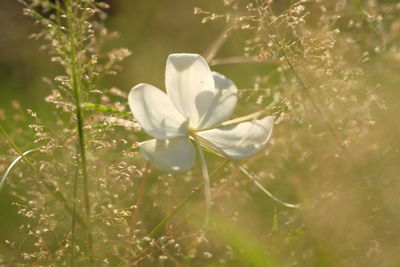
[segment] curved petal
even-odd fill
[[[179,173],[187,171],[192,167],[195,161],[195,150],[188,137],[177,137],[177,138],[161,140],[155,139],[139,143],[139,146],[142,152],[148,160],[154,164],[158,168],[166,172],[173,173]]]
[[[227,78],[223,75],[213,71],[213,77],[216,91],[213,99],[207,111],[203,116],[198,127],[200,129],[212,126],[222,122],[228,119],[232,114],[237,102],[237,88],[235,84],[231,80]]]
[[[221,153],[221,151],[228,157],[232,159],[237,160],[248,158],[254,155],[264,148],[268,141],[271,135],[273,126],[273,119],[270,115],[262,119],[241,123],[236,125],[232,125],[210,130],[203,131],[197,133],[198,135],[214,145],[218,150],[212,147],[216,152]]]
[[[179,110],[184,117],[189,118],[189,123],[192,128],[197,128],[201,118],[207,111],[214,96],[215,89],[213,75],[205,59],[199,55],[195,54],[172,54],[167,58],[165,78],[166,88],[168,94],[176,108]]]
[[[148,134],[158,139],[163,139],[187,135],[187,121],[176,109],[167,95],[156,87],[148,84],[139,84],[132,88],[128,97],[130,109],[136,119]]]

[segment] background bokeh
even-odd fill
[[[194,6],[199,4],[210,9],[221,8],[222,4],[217,1],[181,1],[175,0],[166,2],[152,1],[131,1],[116,0],[107,2],[112,6],[108,12],[109,18],[106,23],[109,30],[119,32],[120,38],[108,45],[125,47],[132,51],[135,56],[128,59],[124,62],[124,70],[112,81],[113,85],[127,92],[131,87],[139,82],[146,81],[162,88],[165,63],[167,55],[175,52],[204,53],[209,47],[217,36],[221,34],[225,26],[222,20],[209,25],[201,24],[201,19],[193,14]],[[46,51],[40,51],[42,44],[29,38],[32,33],[37,32],[40,26],[34,24],[31,19],[22,14],[22,5],[16,1],[2,1],[1,6],[2,37],[0,42],[1,82],[1,109],[9,109],[11,100],[15,99],[39,112],[46,111],[42,101],[50,89],[42,81],[44,77],[53,77],[58,70],[58,66],[49,62]],[[222,52],[229,55],[231,50],[241,46],[239,41],[237,46],[234,41]]]

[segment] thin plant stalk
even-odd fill
[[[231,26],[227,26],[214,41],[205,53],[205,58],[207,62],[211,62],[215,57],[218,52],[228,38],[231,32]]]
[[[72,215],[71,230],[71,266],[75,266],[75,253],[76,233],[76,217]],[[78,187],[79,171],[79,156],[77,152],[76,155],[76,166],[73,184],[73,207],[75,210],[78,199],[77,196]],[[78,146],[76,150],[78,153]]]
[[[84,125],[84,120],[82,112],[81,103],[81,79],[77,77],[82,75],[80,74],[78,69],[79,67],[77,63],[77,52],[76,54],[77,47],[75,35],[75,27],[70,19],[76,16],[76,14],[72,8],[72,4],[71,0],[67,0],[66,4],[68,32],[70,40],[70,58],[71,62],[70,69],[70,73],[72,81],[74,100],[75,98],[76,111],[76,115],[78,134],[79,150],[80,160],[80,164],[83,180],[83,186],[85,206],[87,221],[87,230],[90,260],[93,264],[93,243],[91,221],[91,215],[89,189],[89,179],[87,169],[87,162],[84,131],[83,129]]]
[[[37,149],[32,149],[27,151],[23,153],[22,154],[22,155],[17,157],[9,166],[3,176],[1,180],[0,181],[0,193],[3,188],[5,183],[6,182],[11,171],[17,163],[30,153],[38,151]]]

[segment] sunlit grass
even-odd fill
[[[399,108],[400,9],[397,3],[389,1],[263,1],[211,0],[202,2],[108,1],[111,7],[90,0],[68,1],[39,0],[20,4],[2,3],[10,26],[3,25],[5,38],[0,41],[0,178],[0,265],[11,266],[63,265],[158,266],[396,266],[400,264],[398,231],[400,135]],[[212,69],[227,75],[239,86],[239,101],[233,117],[251,121],[261,115],[273,115],[276,121],[270,142],[266,149],[248,160],[233,163],[209,148],[188,173],[173,175],[159,171],[139,153],[136,142],[150,139],[129,111],[127,96],[131,87],[140,82],[148,82],[164,89],[165,58],[172,53],[198,53],[205,57]],[[203,193],[204,177],[210,177],[210,193],[206,202]],[[205,214],[209,215],[207,232],[204,227]],[[22,8],[29,19],[22,16]]]

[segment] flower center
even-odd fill
[[[196,129],[189,126],[187,131],[189,136],[194,136],[195,134],[198,130],[196,130]]]

